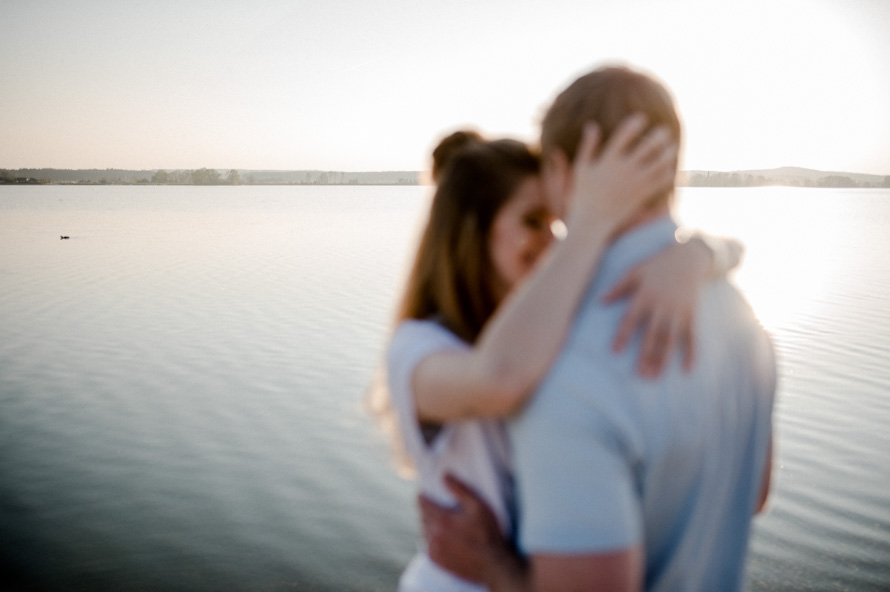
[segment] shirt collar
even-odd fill
[[[622,235],[607,249],[592,289],[596,293],[609,289],[631,268],[638,263],[656,254],[675,241],[675,234],[678,227],[676,222],[671,215],[666,214],[640,226],[633,228]]]

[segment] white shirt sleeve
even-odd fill
[[[441,449],[448,437],[449,426],[444,426],[431,446],[427,445],[421,432],[417,416],[412,384],[413,374],[419,363],[432,354],[442,351],[469,348],[467,344],[439,324],[431,321],[410,320],[401,322],[392,336],[387,355],[387,379],[393,404],[397,412],[400,429],[407,451],[416,459]]]

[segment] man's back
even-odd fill
[[[758,502],[769,449],[775,369],[770,343],[738,291],[723,281],[705,287],[697,314],[695,369],[686,373],[675,359],[659,380],[644,380],[635,373],[636,345],[617,357],[611,350],[611,342],[626,306],[601,304],[602,294],[636,263],[671,242],[675,226],[667,217],[636,229],[623,236],[607,254],[564,349],[526,411],[511,424],[520,506],[520,544],[528,554],[598,554],[639,546],[644,547],[647,590],[728,590],[741,587],[751,516]]]

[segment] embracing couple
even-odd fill
[[[742,296],[725,278],[739,262],[740,247],[735,241],[697,235],[682,241],[671,211],[681,129],[672,99],[663,86],[645,74],[622,67],[606,67],[580,77],[558,96],[543,118],[539,151],[514,140],[488,140],[473,132],[458,132],[444,139],[432,154],[435,194],[387,351],[387,389],[376,410],[391,423],[400,457],[417,472],[426,545],[401,575],[400,591],[569,590],[738,590],[744,586],[744,567],[752,517],[766,502],[771,466],[771,420],[776,374],[771,343]],[[566,235],[555,240],[550,229],[555,219],[564,220]]]

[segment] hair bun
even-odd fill
[[[459,130],[449,135],[440,141],[438,145],[433,151],[432,175],[434,182],[438,182],[441,173],[447,165],[453,159],[454,155],[466,147],[480,143],[484,141],[483,137],[477,132],[470,130]]]

